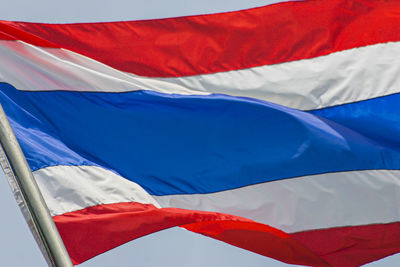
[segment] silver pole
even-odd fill
[[[73,265],[70,258],[43,198],[29,166],[21,149],[2,107],[0,103],[0,141],[12,167],[21,190],[33,219],[33,221],[45,246],[50,259],[55,267],[72,267]]]

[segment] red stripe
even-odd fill
[[[305,265],[317,267],[330,266],[330,265],[307,248],[301,245],[289,235],[282,236],[276,229],[266,225],[254,222],[228,221],[210,221],[204,222],[194,223],[182,226],[188,230],[210,237],[250,251],[291,264]]]
[[[236,12],[155,20],[105,23],[57,25],[0,21],[0,30],[19,39],[36,45],[66,48],[98,60],[120,70],[146,76],[183,76],[233,70],[322,56],[334,52],[373,44],[400,40],[400,0],[311,0],[298,2],[287,2]]]
[[[291,235],[322,258],[332,266],[349,267],[359,266],[382,258],[400,252],[400,223],[396,223],[356,226],[335,228],[320,230],[316,230],[293,234]]]
[[[329,266],[340,267],[356,267],[379,259],[400,252],[400,223],[392,223],[388,224],[382,224],[334,228],[309,231],[289,235],[309,249]],[[254,252],[262,255],[269,256],[267,253],[275,255],[278,260],[284,258],[286,253],[291,253],[286,250],[279,251],[280,243],[275,251],[270,247],[266,247],[265,243],[268,239],[264,237],[262,229],[263,225],[246,222],[235,222],[230,226],[231,222],[203,222],[194,225],[184,226],[187,229],[231,244]],[[323,264],[313,263],[311,259],[305,258],[301,261],[291,263],[302,264],[313,266],[324,266]],[[287,239],[278,239],[273,241],[275,245],[278,242],[287,242]],[[294,248],[292,253],[297,253]],[[296,259],[300,260],[300,254]]]
[[[39,46],[45,47],[58,48],[63,47],[61,44],[57,45],[50,42],[32,33],[30,33],[28,29],[23,29],[12,23],[13,22],[0,21],[0,40],[21,40],[34,45]]]
[[[150,204],[130,203],[117,203],[97,206],[53,217],[74,264],[78,264],[106,251],[136,238],[161,230],[175,226],[181,226],[191,231],[205,235],[254,252],[263,255],[288,263],[315,266],[336,266],[345,267],[358,266],[373,261],[400,251],[400,223],[382,224],[333,228],[295,233],[290,235],[269,226],[240,217],[218,213],[195,211],[172,208],[165,208],[159,209]]]
[[[184,226],[190,230],[207,235],[232,244],[288,263],[308,263],[317,266],[324,266],[320,259],[297,241],[285,233],[277,229],[242,218],[218,213],[193,211],[173,208],[165,208],[159,209],[150,204],[128,203],[120,203],[97,206],[53,217],[63,240],[74,264],[78,264],[106,251],[136,238],[161,230],[175,226]]]

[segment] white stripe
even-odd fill
[[[161,80],[180,85],[193,90],[200,90],[206,92],[249,97],[263,100],[302,110],[310,110],[359,101],[378,97],[400,92],[400,42],[379,44],[347,50],[320,57],[240,70],[188,77],[179,78],[159,79]]]
[[[249,186],[237,189],[208,194],[151,196],[138,185],[102,168],[89,166],[54,166],[35,171],[34,175],[53,216],[101,204],[128,202],[150,203],[158,207],[169,207],[226,213],[248,218],[278,228],[287,232],[295,232],[314,229],[345,226],[395,222],[400,220],[400,171],[394,170],[375,170],[332,173],[295,178]]]
[[[54,166],[38,170],[33,173],[38,185],[52,216],[82,209],[88,207],[104,204],[108,204],[124,202],[137,202],[147,204],[152,204],[157,207],[161,206],[139,185],[100,167],[88,166]]]
[[[91,59],[63,49],[39,48],[22,42],[8,41],[0,41],[0,80],[7,82],[22,90],[55,90],[120,92],[140,90],[152,90],[163,93],[186,94],[204,94],[217,93],[256,98],[303,110],[313,109],[364,100],[400,92],[400,42],[380,44],[347,50],[316,58],[285,63],[226,72],[177,78],[152,78],[140,77],[119,71]]]
[[[209,94],[207,93],[192,91],[178,85],[143,77],[135,77],[129,74],[119,71],[99,62],[73,52],[64,49],[44,48],[38,47],[19,41],[0,41],[0,81],[6,82],[11,84],[18,89],[30,91],[50,91],[54,90],[104,92],[123,92],[141,90],[152,90],[164,93],[189,94]]]
[[[245,217],[277,228],[289,233],[314,229],[382,223],[386,223],[400,221],[400,171],[384,170],[370,170],[366,171],[359,171],[332,173],[295,178],[254,185],[233,190],[209,194],[157,196],[155,198],[162,207],[173,207],[206,211],[216,211]]]

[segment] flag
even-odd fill
[[[128,241],[169,227],[178,226],[284,262],[314,266],[356,266],[399,252],[400,246],[398,200],[400,195],[399,106],[400,3],[396,1],[353,0],[284,2],[253,9],[217,14],[153,20],[104,23],[48,24],[0,21],[0,99],[73,262],[77,264]]]

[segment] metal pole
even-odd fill
[[[48,209],[46,204],[41,194],[28,164],[16,138],[3,109],[0,104],[0,141],[4,149],[8,159],[12,167],[21,190],[33,219],[33,221],[45,246],[50,258],[52,260],[54,267],[72,267],[73,265]]]

